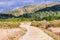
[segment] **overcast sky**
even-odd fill
[[[13,6],[15,8],[28,5],[32,4],[36,4],[47,3],[58,1],[60,1],[60,0],[44,0],[46,1],[42,0],[0,0],[0,11],[6,8],[7,8],[7,9],[11,7],[12,10]]]

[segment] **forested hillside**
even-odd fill
[[[60,19],[60,5],[54,5],[56,6],[48,7],[47,7],[43,9],[36,11],[34,12],[36,13],[31,14],[27,14],[29,13],[22,15],[22,16],[26,18],[28,18],[28,17],[33,19],[34,20],[38,20],[36,21],[43,20],[51,20]]]
[[[38,21],[43,20],[53,20],[57,19],[55,20],[60,19],[60,4],[56,3],[50,3],[52,4],[48,4],[38,5],[32,5],[23,7],[23,8],[12,11],[4,12],[5,13],[0,13],[0,18],[3,19],[9,19],[9,17],[11,21],[11,19],[14,20],[18,20],[16,21],[21,20],[30,20],[30,21],[34,20]]]

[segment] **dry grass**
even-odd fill
[[[31,26],[35,26],[38,27],[40,25],[37,21],[33,21],[31,24]]]
[[[0,28],[4,28],[2,29],[7,28],[7,29],[10,28],[18,28],[20,24],[19,22],[0,22]]]
[[[53,20],[55,21],[50,21],[50,24],[52,24],[54,28],[55,27],[60,27],[60,20]]]
[[[45,29],[41,29],[50,36],[55,40],[60,40],[60,37],[49,31]]]
[[[46,26],[50,24],[49,22],[45,21],[33,21],[31,24],[31,26],[41,27],[42,28],[46,28]]]
[[[39,27],[46,28],[47,25],[52,25],[52,27],[60,27],[60,20],[54,20],[52,21],[34,21],[30,24],[33,26]]]
[[[0,39],[2,39],[2,40],[18,40],[18,38],[19,38],[25,34],[27,30],[25,28],[22,28],[19,26],[20,25],[20,22],[0,22]],[[3,36],[4,34],[5,36]],[[2,39],[2,37],[4,38]],[[5,32],[5,33],[4,33]],[[2,36],[1,35],[2,35]]]
[[[48,24],[49,26],[49,24],[54,26],[51,27],[58,27],[56,28],[60,27],[60,20],[56,20],[52,21],[48,21],[50,22],[46,21],[42,21],[36,22],[37,21],[32,22],[32,24],[30,25],[35,26],[39,28],[42,28],[43,31],[56,40],[60,40],[60,37],[55,34],[51,32],[46,29],[45,29]]]

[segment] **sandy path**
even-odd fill
[[[11,29],[0,29],[0,40],[18,40],[18,37],[21,37],[24,33],[25,35],[26,30],[23,28],[15,28]]]
[[[27,30],[26,34],[19,38],[18,40],[55,40],[49,36],[40,29],[29,25],[32,23],[21,23],[21,25],[20,26],[26,29],[27,29]]]
[[[45,33],[40,29],[36,27],[30,26],[31,23],[24,23],[22,22],[20,26],[21,26],[21,28],[17,28],[9,29],[0,29],[0,40],[53,40],[53,38],[52,38]]]

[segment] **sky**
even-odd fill
[[[25,6],[33,4],[40,4],[45,3],[56,2],[60,2],[60,0],[0,0],[0,12],[1,12],[14,9]]]

